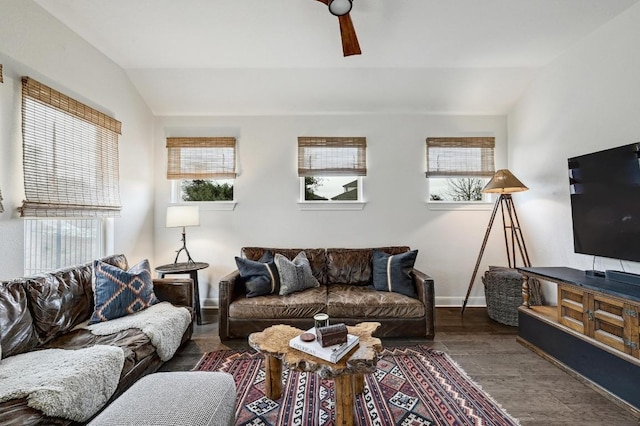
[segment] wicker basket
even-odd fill
[[[522,287],[523,277],[517,270],[504,267],[500,267],[490,266],[481,279],[484,284],[487,309],[489,317],[494,320],[503,324],[514,326],[518,326],[518,308],[522,303]],[[531,299],[530,300],[532,305],[539,305],[543,304],[539,281],[533,279],[529,279],[529,283]]]

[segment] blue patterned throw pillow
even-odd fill
[[[417,298],[417,295],[413,281],[410,274],[414,266],[418,251],[419,250],[415,250],[395,255],[391,255],[374,249],[372,262],[373,266],[373,285],[375,289],[381,291],[396,292],[410,297]]]
[[[149,263],[146,259],[126,271],[98,260],[94,261],[95,285],[94,296],[95,306],[93,314],[89,322],[91,324],[110,320],[128,315],[142,310],[158,302],[153,290],[153,285]]]
[[[253,261],[245,258],[235,257],[236,262],[241,278],[245,285],[246,291],[246,297],[252,297],[273,294],[278,294],[280,285],[278,271],[274,262],[274,258],[272,252],[267,250],[258,261]]]

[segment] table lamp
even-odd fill
[[[177,252],[174,264],[177,264],[178,258],[181,252],[184,250],[188,258],[187,263],[195,263],[192,259],[186,246],[186,237],[185,228],[189,226],[199,226],[199,206],[171,206],[167,208],[166,223],[166,227],[182,227],[182,240],[183,246]]]
[[[504,235],[509,268],[516,268],[516,245],[519,250],[520,256],[525,267],[531,266],[528,254],[511,194],[515,192],[527,191],[529,189],[507,169],[502,169],[497,171],[491,179],[481,191],[483,193],[495,193],[500,194],[494,206],[493,210],[481,247],[463,304],[461,312],[463,314],[470,295],[471,291],[488,239],[498,208],[501,207],[501,211],[503,222]]]

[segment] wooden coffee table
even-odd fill
[[[289,340],[303,333],[305,331],[286,325],[277,325],[269,327],[261,332],[251,334],[247,339],[250,346],[265,355],[265,371],[266,375],[265,392],[267,397],[273,400],[280,399],[282,391],[282,366],[292,370],[314,372],[324,379],[333,379],[335,386],[335,425],[354,425],[354,395],[362,392],[364,388],[364,374],[375,373],[378,356],[382,349],[381,340],[372,336],[372,334],[381,324],[376,322],[365,322],[356,325],[347,327],[348,333],[359,336],[359,345],[346,355],[337,363],[332,363],[289,347]]]

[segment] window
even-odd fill
[[[234,180],[236,176],[236,140],[232,137],[204,137],[188,138],[167,138],[168,159],[167,178],[174,181],[172,202],[233,201],[234,197],[233,190]]]
[[[25,218],[24,246],[25,275],[85,262],[103,255],[103,218],[118,216],[121,209],[119,191],[118,138],[122,123],[28,77],[23,77],[22,82],[22,125],[25,199],[19,209],[21,216]]]
[[[362,176],[366,176],[366,138],[360,137],[353,138],[341,137],[298,137],[298,173],[301,183],[301,201],[346,202],[355,202],[362,201]]]
[[[426,138],[427,168],[426,176],[428,180],[429,196],[429,202],[481,202],[490,200],[481,191],[488,181],[495,174],[494,157],[495,137],[444,137],[442,138]]]
[[[24,275],[29,275],[61,268],[67,266],[86,263],[101,257],[103,253],[103,221],[99,219],[55,219],[51,220],[41,219],[26,219],[24,223],[25,242],[24,247]]]

